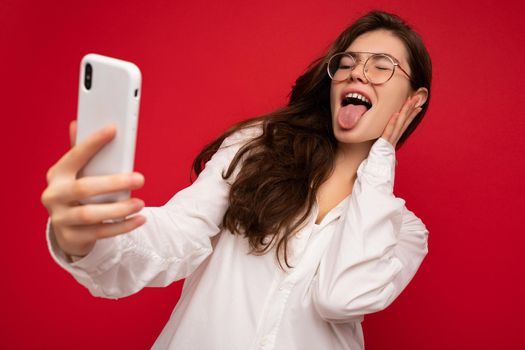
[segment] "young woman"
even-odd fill
[[[364,349],[364,342],[361,325],[364,315],[384,309],[401,293],[415,274],[427,253],[428,231],[422,221],[405,206],[405,201],[393,195],[395,152],[415,129],[425,114],[430,96],[431,61],[420,37],[396,16],[381,12],[370,12],[342,32],[325,55],[313,62],[295,84],[287,106],[272,113],[236,125],[204,149],[193,164],[198,178],[192,185],[179,192],[163,207],[144,207],[138,198],[110,204],[78,205],[79,199],[102,193],[142,187],[144,178],[138,173],[76,179],[75,175],[94,153],[114,137],[115,129],[105,129],[70,150],[48,172],[48,186],[41,197],[50,214],[47,233],[50,252],[58,264],[68,271],[95,296],[117,298],[128,296],[145,287],[165,286],[177,280],[186,279],[181,297],[169,321],[153,346],[154,349],[277,349],[281,350],[330,349]],[[124,222],[109,223],[105,220],[128,216]]]

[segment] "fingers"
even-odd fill
[[[88,176],[77,179],[72,182],[68,180],[62,181],[55,181],[53,185],[48,188],[44,199],[48,203],[75,203],[81,200],[95,195],[115,192],[136,190],[144,185],[144,178],[142,174],[135,172],[133,173],[124,173],[100,176]]]
[[[115,137],[116,129],[114,126],[109,126],[98,131],[91,135],[78,145],[76,145],[70,150],[52,167],[48,173],[48,178],[61,173],[71,175],[75,175],[101,148]]]
[[[115,236],[129,232],[144,224],[146,222],[146,218],[142,215],[135,215],[127,218],[123,221],[115,223],[104,223],[96,224],[91,226],[87,226],[82,230],[88,230],[95,235],[96,239],[100,239]]]
[[[405,102],[402,107],[400,111],[394,114],[389,121],[386,127],[382,137],[388,140],[391,144],[395,146],[402,135],[408,126],[415,117],[421,110],[421,107],[416,107],[420,99],[416,96],[410,96]]]
[[[406,129],[407,129],[411,122],[412,122],[419,112],[421,112],[422,108],[420,107],[414,107],[412,110],[410,116],[409,114],[405,120],[405,122],[402,127],[402,131],[400,134],[401,136]],[[417,103],[419,102],[416,102],[415,106],[417,106]]]
[[[382,137],[391,143],[394,144],[394,140],[392,140],[392,136],[396,122],[399,118],[399,112],[397,112],[392,115],[383,132]]]
[[[99,224],[106,220],[112,220],[124,218],[141,210],[144,206],[144,201],[134,198],[113,203],[93,204],[76,206],[68,209],[62,210],[53,217],[55,225],[64,226],[87,225]]]
[[[407,100],[399,113],[399,117],[396,122],[395,126],[394,131],[400,131],[399,136],[401,135],[403,130],[401,130],[406,120],[412,113],[415,108],[416,103],[417,104],[418,100],[417,96],[412,96],[407,99]]]
[[[75,226],[71,226],[61,227],[60,230],[54,229],[55,236],[59,245],[64,252],[70,255],[81,256],[87,255],[92,249],[97,240],[131,232],[145,223],[147,219],[142,215],[133,215],[120,222],[112,223],[98,223],[93,225]],[[56,222],[52,219],[52,225],[54,226]]]
[[[144,177],[139,173],[124,173],[101,176],[88,176],[77,179],[77,174],[93,156],[116,136],[116,128],[112,126],[101,129],[90,135],[78,144],[76,139],[77,121],[72,121],[69,126],[71,149],[56,163],[49,169],[47,176],[48,185],[41,195],[41,201],[48,210],[51,220],[51,224],[58,244],[65,253],[72,255],[82,256],[89,253],[97,239],[113,236],[129,232],[145,223],[146,217],[137,214],[144,206],[143,202],[137,198],[124,200],[113,203],[78,205],[81,200],[100,194],[133,190],[142,187],[144,183]]]
[[[76,139],[77,126],[77,122],[76,120],[72,120],[69,126],[70,140],[71,148],[75,147]]]

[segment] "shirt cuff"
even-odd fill
[[[376,141],[371,148],[368,156],[360,165],[357,171],[358,175],[363,183],[374,187],[387,193],[393,193],[393,189],[394,183],[396,162],[394,146],[384,138],[380,137]]]

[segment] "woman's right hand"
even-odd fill
[[[102,223],[106,220],[121,219],[139,211],[144,207],[144,202],[136,197],[111,203],[81,205],[79,200],[98,194],[138,189],[144,185],[144,177],[139,173],[123,173],[104,176],[88,176],[77,179],[77,174],[89,160],[107,143],[115,137],[116,130],[113,126],[102,129],[85,139],[82,143],[75,145],[76,121],[70,123],[70,136],[72,148],[53,165],[49,169],[47,173],[47,181],[48,185],[41,195],[41,202],[48,210],[53,231],[58,245],[68,256],[85,256],[90,252],[98,239],[114,236],[129,232],[145,223],[145,217],[141,215],[136,215],[114,223]]]

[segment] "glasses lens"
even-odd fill
[[[344,53],[340,53],[333,56],[330,60],[328,64],[328,71],[329,75],[333,80],[338,81],[343,81],[347,79],[351,71],[355,66],[355,60],[349,55]]]
[[[394,63],[388,56],[382,55],[373,55],[367,60],[365,67],[365,73],[370,83],[376,84],[380,84],[384,83],[390,79],[394,72]]]

